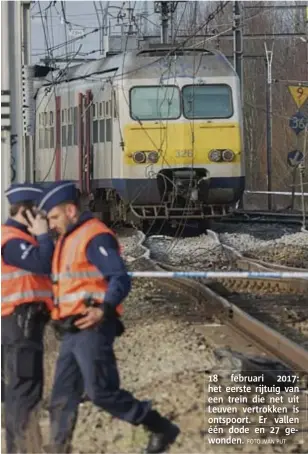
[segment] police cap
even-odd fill
[[[43,189],[37,184],[24,183],[22,184],[12,184],[5,192],[6,197],[7,195],[8,200],[11,205],[17,204],[25,202],[31,202],[35,203],[39,200],[43,193]]]
[[[76,202],[78,201],[78,191],[74,181],[62,180],[62,181],[58,181],[50,185],[44,192],[41,197],[39,202],[38,209],[47,213],[57,206],[63,203],[71,201]]]

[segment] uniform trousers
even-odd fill
[[[151,401],[139,401],[129,392],[120,388],[120,380],[113,346],[116,335],[116,320],[105,320],[95,327],[79,331],[75,333],[65,333],[62,339],[56,369],[50,405],[51,435],[51,445],[67,453],[63,447],[69,448],[77,418],[78,408],[84,392],[95,405],[103,409],[111,415],[134,425],[140,425],[151,408]]]
[[[44,377],[43,372],[43,338],[46,319],[37,316],[32,326],[31,330],[26,333],[22,325],[27,316],[27,307],[23,305],[17,308],[14,314],[1,317],[2,333],[2,345],[4,356],[3,367],[5,386],[5,396],[4,400],[5,408],[5,417],[6,443],[7,453],[15,453],[20,452],[24,453],[31,452],[32,447],[28,446],[29,441],[29,437],[40,436],[39,426],[34,411],[42,398]],[[26,431],[35,428],[35,434],[30,434]]]

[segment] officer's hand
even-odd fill
[[[32,235],[36,236],[44,234],[48,232],[48,221],[39,214],[38,214],[34,217],[31,212],[31,211],[27,210],[26,213],[31,224],[29,225],[28,226],[28,230]]]
[[[102,320],[103,316],[103,312],[100,308],[96,307],[90,307],[85,310],[83,314],[84,316],[75,322],[75,325],[80,329],[86,329],[91,327],[97,324]]]

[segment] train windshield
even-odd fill
[[[181,114],[180,101],[180,94],[179,89],[175,86],[144,86],[140,87],[135,87],[130,90],[130,102],[131,118],[138,120],[151,120],[174,119],[179,118]]]
[[[198,119],[227,118],[230,118],[233,114],[232,92],[230,87],[226,85],[189,85],[182,88],[183,102],[184,116],[189,119],[193,118]]]

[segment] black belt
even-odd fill
[[[59,320],[53,320],[52,323],[56,332],[60,335],[64,335],[66,333],[76,333],[80,331],[80,330],[74,323],[79,319],[83,317],[83,315],[82,314],[78,314],[76,315],[70,316],[63,318]]]
[[[59,320],[53,320],[52,323],[57,334],[61,337],[67,333],[77,333],[81,331],[75,324],[76,321],[83,317],[82,313],[76,315],[70,316],[63,318]],[[116,337],[120,337],[124,333],[125,329],[123,322],[117,317],[115,317],[112,319],[116,324]],[[106,321],[111,320],[109,317]]]

